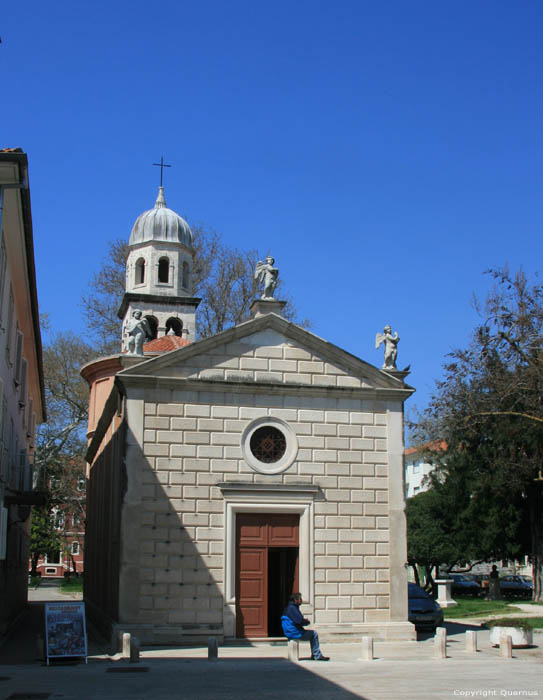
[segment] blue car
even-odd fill
[[[456,573],[451,573],[447,576],[453,581],[451,589],[453,597],[458,595],[463,596],[469,596],[478,597],[483,591],[482,587],[479,582],[467,575]]]
[[[532,598],[533,594],[533,584],[526,581],[520,575],[510,575],[500,578],[500,589],[502,596],[509,597]]]
[[[429,594],[416,584],[412,583],[408,583],[408,620],[419,630],[427,629],[435,631],[436,627],[443,624],[443,611],[439,605]]]

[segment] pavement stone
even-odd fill
[[[489,646],[489,632],[470,622],[448,621],[446,625],[448,636],[447,659],[433,659],[434,642],[432,634],[421,634],[417,642],[374,642],[374,661],[361,661],[361,644],[325,644],[323,651],[332,658],[329,662],[309,661],[309,644],[300,643],[300,662],[288,662],[286,643],[239,643],[220,647],[218,661],[207,660],[207,647],[142,647],[140,664],[131,664],[119,654],[108,655],[105,642],[89,630],[89,664],[70,665],[57,663],[47,666],[36,658],[35,636],[43,629],[43,597],[54,600],[50,591],[43,589],[33,597],[19,624],[0,648],[0,699],[32,697],[32,693],[64,700],[140,700],[170,700],[181,698],[200,700],[227,700],[258,696],[259,700],[282,700],[286,697],[316,700],[419,700],[449,698],[528,697],[543,698],[543,634],[535,634],[535,648],[514,650],[512,659],[500,659],[499,650]],[[465,651],[465,631],[477,629],[479,651],[475,654]]]

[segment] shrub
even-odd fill
[[[489,628],[497,626],[504,627],[513,627],[520,628],[524,630],[528,630],[533,629],[534,626],[531,620],[527,618],[500,618],[486,621],[485,625]]]

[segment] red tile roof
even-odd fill
[[[143,349],[145,353],[161,353],[168,352],[175,349],[189,345],[191,341],[181,337],[173,335],[167,335],[157,338],[143,345]]]
[[[447,448],[447,443],[444,441],[436,442],[426,444],[415,447],[408,448],[404,450],[404,454],[407,455],[414,454],[418,452],[429,451],[436,452],[445,451]]]

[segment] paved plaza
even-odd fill
[[[207,648],[143,648],[139,664],[132,664],[115,653],[90,630],[88,664],[46,666],[36,656],[35,640],[43,622],[43,601],[35,598],[54,600],[67,598],[55,590],[42,588],[39,592],[31,592],[30,598],[34,598],[18,626],[0,649],[0,700],[55,698],[67,700],[115,700],[126,699],[166,700],[181,698],[200,700],[229,700],[233,698],[257,697],[262,699],[307,698],[314,700],[390,700],[394,699],[421,700],[436,698],[543,697],[543,634],[535,634],[534,648],[514,650],[512,659],[501,659],[498,650],[489,645],[489,632],[474,624],[447,623],[448,642],[446,659],[434,659],[434,638],[430,635],[419,635],[419,642],[374,643],[374,661],[361,661],[361,644],[327,644],[322,646],[332,661],[324,663],[309,660],[309,645],[301,643],[299,663],[288,662],[285,642],[231,645],[220,647],[218,661],[207,660]],[[476,654],[466,652],[466,630],[476,630],[479,650]]]

